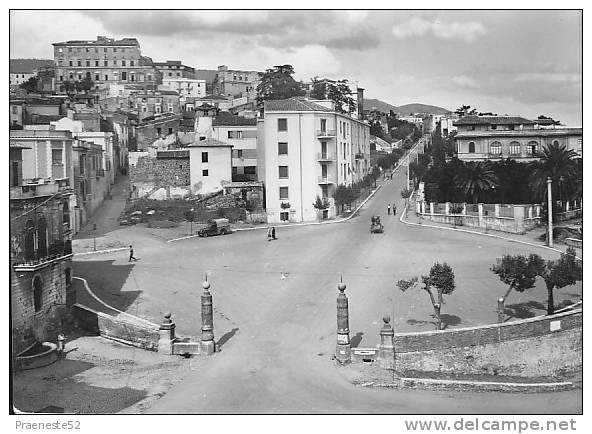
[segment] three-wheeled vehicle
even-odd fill
[[[231,232],[229,222],[229,220],[225,218],[221,218],[217,219],[211,219],[207,221],[207,226],[203,228],[198,231],[198,235],[201,237],[206,237],[214,235],[223,235],[227,234]]]
[[[372,216],[371,221],[370,232],[373,233],[383,233],[384,229],[382,223],[381,225],[380,216]]]

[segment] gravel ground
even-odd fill
[[[168,356],[127,346],[97,336],[77,336],[67,342],[65,359],[59,360],[51,365],[37,369],[13,373],[13,404],[16,409],[26,412],[37,412],[49,406],[53,406],[69,414],[113,414],[130,407],[132,413],[141,413],[144,406],[158,399],[200,362],[200,359],[186,359],[175,356]]]

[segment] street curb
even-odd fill
[[[482,233],[482,232],[473,231],[465,229],[461,229],[449,227],[445,227],[426,224],[415,223],[403,220],[407,207],[406,205],[401,215],[399,221],[404,224],[412,226],[421,227],[433,228],[437,229],[461,232],[495,238],[500,239],[511,242],[522,244],[554,251],[558,253],[564,253],[564,251],[546,246],[523,241],[510,238],[499,235]],[[576,260],[577,259],[581,261],[582,259],[576,256]]]
[[[294,227],[302,226],[325,225],[332,224],[343,223],[348,221],[355,216],[358,212],[376,193],[383,185],[378,185],[358,206],[348,217],[343,218],[335,220],[326,221],[322,222],[309,222],[286,224],[278,225],[277,228]],[[264,229],[268,229],[269,225],[257,227],[242,228],[233,229],[232,232],[238,232],[256,230]],[[191,235],[188,236],[167,240],[167,243],[179,241],[192,238],[198,237],[200,235]]]
[[[101,250],[84,252],[74,253],[73,256],[91,255],[96,254],[110,253],[113,252],[126,250],[129,248],[127,247],[122,247],[120,248],[107,249]]]
[[[414,388],[419,387],[445,389],[459,389],[475,391],[525,392],[546,392],[559,391],[574,387],[573,382],[567,381],[562,382],[530,383],[502,382],[488,381],[454,380],[426,378],[401,377],[398,382],[392,383],[383,383],[367,382],[358,385],[362,387],[408,388]]]
[[[79,277],[73,276],[72,278],[78,280],[82,282],[87,292],[98,302],[105,307],[114,311],[115,311],[124,316],[129,317],[135,321],[142,323],[149,326],[158,328],[159,325],[147,320],[128,313],[120,310],[111,306],[99,298],[90,288],[86,279]]]

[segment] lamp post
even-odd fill
[[[547,179],[547,195],[548,217],[548,231],[547,235],[548,241],[548,246],[552,248],[554,244],[553,243],[553,225],[552,216],[553,212],[552,201],[552,181],[549,176]]]
[[[95,222],[93,225],[93,250],[96,251],[96,232],[97,226]]]

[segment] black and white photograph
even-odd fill
[[[327,3],[327,9],[275,9],[291,5],[227,5],[237,9],[186,9],[202,3],[145,4],[161,9],[116,9],[128,5],[107,2],[108,9],[93,10],[90,3],[51,4],[64,9],[34,9],[12,2],[6,13],[9,37],[5,57],[9,72],[9,193],[5,244],[9,251],[6,371],[9,382],[7,425],[12,432],[67,430],[82,432],[131,429],[155,432],[203,429],[234,433],[265,420],[246,418],[245,425],[203,415],[294,415],[252,430],[277,433],[305,422],[311,432],[427,432],[432,431],[585,432],[583,357],[583,130],[584,12],[579,4],[555,3],[567,9],[359,9],[391,4]],[[342,419],[335,415],[392,415],[387,418]],[[322,420],[292,416],[326,415]]]

